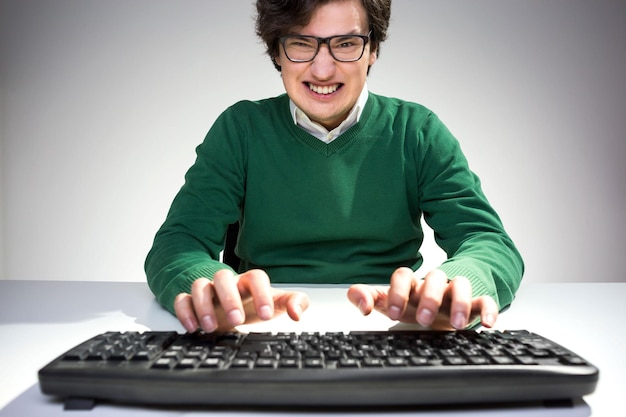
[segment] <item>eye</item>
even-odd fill
[[[362,42],[361,38],[350,36],[348,37],[344,37],[336,38],[332,40],[332,47],[338,49],[348,49],[352,48],[359,47]]]
[[[286,43],[286,47],[292,48],[305,49],[317,49],[317,41],[311,38],[299,37],[288,37]]]

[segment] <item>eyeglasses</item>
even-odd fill
[[[292,35],[280,37],[279,40],[283,47],[286,56],[289,61],[302,63],[312,61],[319,52],[321,45],[326,44],[329,49],[331,56],[336,60],[342,62],[352,62],[360,60],[364,52],[365,47],[369,40],[369,35],[339,35],[323,38],[313,36],[301,35]]]

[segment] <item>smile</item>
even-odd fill
[[[340,86],[340,84],[336,84],[328,86],[317,86],[311,83],[307,83],[310,90],[318,94],[326,95],[334,93]]]

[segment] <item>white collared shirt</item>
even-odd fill
[[[345,120],[337,127],[330,131],[318,123],[311,120],[302,110],[298,108],[292,100],[290,100],[290,111],[295,124],[301,127],[312,135],[326,143],[329,143],[347,130],[359,121],[361,115],[368,98],[368,93],[367,84],[365,84],[361,93],[359,96],[355,105]]]

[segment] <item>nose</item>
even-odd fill
[[[330,52],[328,45],[324,44],[320,46],[320,49],[311,64],[310,70],[313,76],[317,78],[322,80],[331,78],[333,76],[335,69],[335,61]]]

